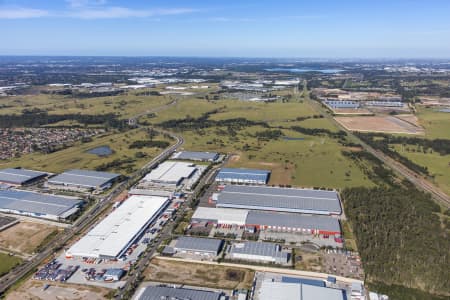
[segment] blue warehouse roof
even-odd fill
[[[242,182],[246,181],[263,182],[267,182],[271,171],[267,170],[248,169],[230,168],[221,169],[216,178],[216,180],[223,181],[242,181]]]

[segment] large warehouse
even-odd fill
[[[213,198],[217,203],[217,207],[228,208],[237,208],[274,211],[304,213],[329,215],[333,214],[338,216],[342,212],[337,191],[330,191],[292,188],[284,188],[260,186],[249,186],[227,185],[220,194],[213,194]]]
[[[255,227],[262,230],[268,230],[284,232],[292,232],[329,235],[337,235],[341,234],[340,224],[337,218],[329,216],[305,215],[290,213],[284,213],[264,211],[259,211],[240,209],[202,207],[198,207],[191,219],[192,222],[210,222],[223,225],[234,225],[251,227]]]
[[[267,183],[269,179],[271,172],[267,170],[248,169],[232,168],[224,168],[219,171],[216,177],[216,182],[240,183],[251,184],[259,184],[263,185]]]
[[[82,200],[78,199],[52,195],[20,190],[0,190],[0,211],[3,212],[55,220],[66,219],[77,211],[78,211],[83,202]]]
[[[298,283],[279,282],[270,280],[265,280],[261,282],[261,286],[257,290],[255,294],[255,299],[260,300],[343,300],[347,298],[343,290]]]
[[[223,246],[223,240],[218,239],[181,236],[176,241],[174,248],[176,252],[186,253],[190,253],[198,255],[211,256],[217,256],[220,252]]]
[[[289,253],[282,250],[280,245],[266,242],[260,242],[246,241],[232,244],[229,249],[229,255],[231,259],[244,260],[256,261],[268,263],[284,264],[288,263],[289,259]]]
[[[118,174],[103,172],[84,170],[78,170],[74,169],[62,173],[49,179],[48,182],[49,187],[67,190],[83,191],[90,190],[103,190],[111,187],[114,182],[121,176]]]
[[[138,300],[161,300],[168,299],[203,300],[220,300],[223,294],[218,292],[202,290],[183,288],[179,288],[164,286],[148,286],[139,290],[134,298]]]
[[[0,170],[0,182],[8,185],[17,186],[22,186],[32,184],[37,182],[46,178],[48,174],[43,172],[24,169],[14,168],[9,168]]]
[[[179,186],[184,179],[192,177],[198,170],[197,166],[191,163],[172,161],[165,161],[159,165],[159,166],[144,177],[143,181],[146,181],[158,184],[170,186]]]
[[[215,152],[206,152],[186,151],[180,151],[182,152],[177,152],[173,154],[171,158],[173,159],[184,160],[200,161],[207,162],[214,162],[219,158],[219,154]]]
[[[133,243],[142,233],[150,223],[154,221],[163,210],[169,201],[167,197],[141,196],[133,195],[125,201],[117,208],[70,248],[65,255],[69,256],[100,258],[107,258],[111,259],[121,257]]]

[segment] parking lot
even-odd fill
[[[286,244],[298,245],[299,246],[304,243],[314,243],[320,247],[324,246],[325,247],[342,248],[344,243],[339,243],[335,241],[333,236],[329,236],[328,238],[313,236],[315,235],[296,233],[286,232],[272,231],[266,230],[264,231],[260,231],[259,240],[270,240],[277,241],[284,240]]]
[[[353,252],[342,250],[336,249],[331,250],[325,250],[322,261],[323,265],[324,271],[328,273],[346,277],[354,278],[364,280],[364,274],[360,258],[358,254]]]
[[[172,215],[171,206],[169,206],[144,232],[126,252],[123,256],[113,260],[75,257],[69,258],[63,253],[56,257],[60,269],[63,270],[76,268],[72,273],[65,281],[76,284],[85,284],[109,288],[115,289],[120,287],[126,282],[122,281],[105,281],[104,274],[108,269],[121,269],[128,271],[130,268],[138,259],[146,249],[151,242],[158,239],[159,232]],[[42,280],[49,280],[45,278],[39,278]]]

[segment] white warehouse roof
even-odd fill
[[[143,180],[148,181],[159,183],[174,184],[178,184],[182,179],[191,177],[192,174],[197,171],[197,167],[191,163],[171,161],[166,161],[161,163],[158,167],[145,176]]]
[[[68,251],[68,255],[88,257],[119,257],[129,246],[144,228],[156,218],[168,201],[169,198],[149,196],[140,196],[134,195],[129,198],[120,206],[98,224],[81,239],[72,246]]]
[[[248,210],[235,209],[229,208],[224,208],[202,207],[198,207],[192,216],[192,220],[207,220],[221,224],[228,224],[245,225],[248,213]]]

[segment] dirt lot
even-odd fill
[[[398,133],[411,134],[424,134],[423,128],[422,128],[411,123],[395,117],[389,116],[369,116],[365,117],[335,117],[335,120],[347,129],[352,131],[373,132]]]
[[[145,272],[145,280],[163,282],[185,284],[189,285],[210,287],[228,289],[233,289],[250,288],[251,286],[254,275],[254,271],[244,269],[220,266],[197,264],[162,260],[154,258]]]
[[[17,289],[7,295],[6,300],[35,300],[39,299],[48,300],[97,300],[107,299],[107,295],[110,291],[109,289],[91,286],[71,285],[51,282],[49,288],[44,291],[43,288],[46,282],[32,280],[30,279]]]
[[[49,225],[39,223],[25,222],[20,222],[20,223],[12,227],[0,232],[0,248],[7,250],[23,253],[31,254],[41,242],[55,230],[57,230],[57,227]]]

